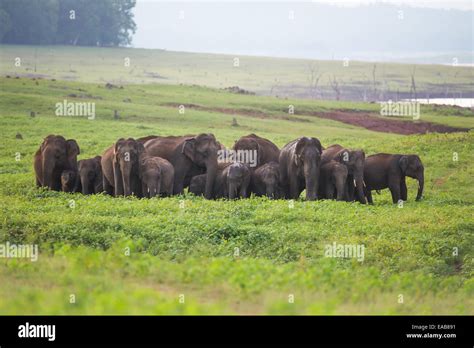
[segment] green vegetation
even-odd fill
[[[134,85],[108,89],[103,84],[2,77],[0,84],[0,243],[39,243],[40,260],[0,259],[0,314],[190,314],[245,313],[298,314],[473,314],[474,190],[472,186],[474,142],[474,132],[407,136],[374,132],[333,121],[300,114],[306,112],[342,109],[378,111],[376,104],[298,100],[235,94],[198,86]],[[115,198],[103,195],[87,196],[35,189],[32,158],[44,136],[53,133],[76,139],[81,147],[80,159],[98,155],[119,137],[195,133],[212,132],[228,147],[240,136],[253,132],[269,138],[280,146],[301,135],[317,136],[324,145],[336,143],[365,149],[367,156],[377,152],[418,153],[425,164],[426,191],[424,201],[414,202],[416,182],[408,178],[409,201],[401,208],[392,204],[388,190],[374,196],[375,206],[333,201],[304,202],[272,201],[258,198],[236,201],[209,201],[190,195],[160,199]],[[449,108],[422,107],[420,118],[455,126],[474,127],[473,112]],[[54,116],[55,104],[65,99],[78,102],[96,102],[96,118]],[[325,244],[365,244],[364,260],[324,257]],[[194,104],[206,108],[199,110],[188,107],[183,115],[178,112],[179,104]],[[295,105],[295,116],[287,113],[289,104]],[[222,112],[222,108],[237,110],[236,114]],[[120,119],[113,119],[113,110],[118,110]],[[240,126],[230,127],[235,116]],[[294,303],[289,302],[289,295],[294,295]],[[76,303],[69,303],[73,293]],[[18,132],[24,139],[15,139]],[[452,161],[455,152],[459,161]],[[180,303],[182,293],[186,303]]]

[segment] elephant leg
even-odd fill
[[[143,197],[148,198],[150,197],[147,185],[143,182],[142,183],[142,189]]]
[[[298,199],[300,195],[301,191],[299,190],[298,179],[299,178],[292,178],[290,179],[289,192],[289,198],[292,199]]]
[[[369,204],[373,204],[373,202],[371,190],[366,190],[366,194],[367,200]]]
[[[325,197],[321,197],[324,198],[328,199],[332,199],[334,198],[333,194],[334,192],[334,188],[332,184],[327,184],[325,190]]]
[[[400,192],[401,198],[402,200],[407,201],[407,188],[405,178],[404,176],[400,181]]]
[[[112,195],[114,194],[114,189],[112,185],[109,182],[105,176],[104,174],[102,178],[103,182],[103,189],[107,194]]]
[[[400,199],[400,185],[398,181],[397,182],[393,182],[389,183],[389,188],[391,192],[392,198],[393,203],[396,204]]]

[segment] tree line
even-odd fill
[[[136,4],[136,0],[0,0],[0,42],[11,44],[29,44],[48,45],[52,44],[94,46],[110,46],[129,45],[136,30],[136,25],[133,18],[132,10]]]

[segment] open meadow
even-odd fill
[[[15,56],[16,46],[1,46],[0,55],[0,243],[39,244],[39,260],[0,259],[0,314],[470,314],[474,314],[474,131],[402,135],[375,131],[320,116],[334,111],[368,115],[381,120],[402,121],[379,116],[380,106],[373,103],[276,98],[271,96],[235,94],[220,88],[235,85],[258,92],[257,80],[271,87],[271,79],[255,79],[249,69],[248,85],[229,76],[228,82],[218,75],[188,79],[180,86],[179,73],[204,72],[184,63],[182,71],[143,66],[112,80],[119,68],[109,65],[110,70],[98,66],[79,70],[79,78],[69,78],[77,66],[90,63],[89,47],[78,54],[76,47],[66,53],[74,56],[72,68],[61,62],[60,68],[53,68],[54,60],[45,59],[48,48],[39,48],[42,59],[35,74],[32,70],[19,73],[4,63]],[[408,201],[401,206],[392,204],[388,189],[374,195],[374,205],[323,200],[312,202],[301,199],[293,202],[254,197],[237,201],[209,200],[189,194],[167,198],[140,199],[131,197],[115,198],[102,194],[89,196],[36,189],[32,158],[45,136],[53,133],[76,139],[81,150],[78,160],[99,155],[120,137],[197,134],[202,132],[211,133],[228,148],[241,136],[252,133],[268,138],[280,147],[302,135],[317,137],[324,146],[337,143],[350,148],[363,148],[367,156],[379,152],[420,155],[425,167],[425,193],[421,202],[415,202],[416,181],[408,178]],[[474,111],[452,107],[421,106],[420,121],[452,127],[474,128]],[[55,116],[55,105],[64,101],[95,103],[95,118]],[[325,247],[334,243],[364,245],[364,259],[325,257]],[[102,49],[104,58],[114,56],[123,63],[125,49]],[[164,64],[159,58],[178,63],[171,53],[157,51],[157,64]],[[173,83],[160,78],[144,81],[146,72],[164,73]],[[472,68],[461,73],[465,84],[472,86]],[[134,57],[151,57],[147,51],[133,50]],[[418,122],[404,117],[405,122]]]

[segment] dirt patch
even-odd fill
[[[421,121],[415,121],[393,120],[381,117],[375,114],[357,111],[339,111],[323,112],[318,112],[298,113],[300,114],[333,120],[379,132],[391,133],[407,135],[414,134],[423,134],[433,132],[441,133],[466,132],[470,130],[469,128],[452,127],[434,123]]]
[[[441,133],[466,132],[470,130],[469,128],[452,127],[434,123],[421,121],[416,121],[394,120],[381,117],[376,114],[366,112],[358,110],[351,111],[343,110],[336,110],[329,112],[299,112],[294,116],[310,116],[333,120],[379,132],[407,135],[414,134],[422,134],[434,132]],[[238,115],[266,119],[270,118],[275,119],[281,119],[296,122],[310,122],[308,120],[296,117],[291,117],[285,114],[279,115],[271,115],[258,110],[248,109],[239,109],[215,107],[209,107],[193,104],[187,104],[167,103],[163,106],[174,107],[178,107],[182,105],[186,108],[211,112],[216,112],[233,115]]]

